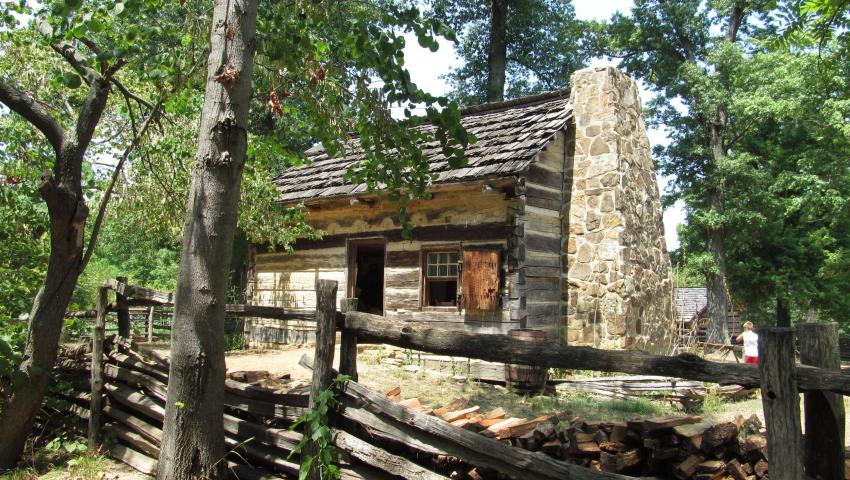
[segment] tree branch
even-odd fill
[[[82,106],[77,120],[76,131],[76,143],[80,151],[85,151],[92,138],[106,106],[110,88],[110,83],[105,79],[95,72],[96,77],[90,85],[88,95]]]
[[[116,78],[110,76],[110,82],[117,87],[120,92],[127,98],[129,98],[144,106],[149,109],[153,108],[152,104],[139,96],[133,93],[128,89],[124,86],[122,82]]]
[[[44,134],[56,153],[61,151],[64,141],[64,130],[56,119],[51,115],[29,95],[8,84],[0,77],[0,101],[10,109],[23,117],[40,131]]]
[[[100,74],[93,69],[87,66],[84,58],[80,56],[72,45],[66,42],[58,44],[51,44],[51,48],[65,59],[81,76],[85,80],[87,84],[91,85],[96,80],[102,78]]]
[[[131,143],[125,150],[120,160],[116,165],[111,177],[110,182],[101,200],[88,244],[80,265],[79,271],[83,271],[91,258],[94,250],[105,215],[107,205],[110,199],[119,175],[130,154],[137,148],[146,132],[153,120],[158,115],[164,99],[160,98],[149,114],[139,131],[135,135]]]

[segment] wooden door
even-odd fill
[[[461,307],[470,310],[493,311],[499,308],[499,251],[494,249],[464,249],[462,253],[461,292]]]

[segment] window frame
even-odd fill
[[[421,274],[422,286],[420,306],[423,310],[457,310],[459,306],[457,295],[460,291],[462,265],[461,254],[461,247],[457,245],[446,245],[444,246],[436,246],[421,249]],[[430,293],[430,283],[433,281],[455,281],[456,294],[454,299],[455,305],[447,306],[438,305],[434,306],[429,305]],[[441,253],[455,254],[457,260],[453,264],[458,266],[455,275],[443,276],[429,276],[428,271],[430,254],[440,254]],[[438,262],[437,265],[452,265],[452,263],[442,264]]]

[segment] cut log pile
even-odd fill
[[[638,419],[621,422],[589,420],[565,414],[546,415],[531,419],[507,417],[504,409],[499,408],[486,412],[459,399],[437,409],[425,408],[416,398],[402,400],[400,388],[396,387],[385,394],[387,398],[407,407],[439,417],[453,425],[530,451],[537,452],[597,471],[640,476],[655,476],[663,478],[721,480],[753,480],[768,478],[767,441],[759,418],[754,415],[746,419],[740,415],[736,421],[712,424],[697,416],[685,416]],[[473,468],[461,474],[457,471],[451,478],[491,478],[487,469]]]

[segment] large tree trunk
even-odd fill
[[[729,333],[727,319],[729,309],[725,277],[726,279],[724,235],[722,227],[716,227],[708,230],[708,248],[715,261],[716,271],[707,273],[707,287],[708,315],[706,333],[706,339],[707,343],[724,344],[729,344],[731,340]],[[722,192],[716,191],[711,194],[711,207],[718,212],[722,212]]]
[[[46,172],[41,177],[40,194],[47,205],[50,221],[50,233],[51,247],[45,279],[33,303],[28,326],[28,334],[22,362],[18,369],[24,376],[24,380],[13,385],[11,395],[5,400],[0,417],[0,470],[13,467],[22,454],[28,437],[45,395],[57,355],[60,336],[66,311],[78,279],[83,251],[83,237],[88,211],[81,189],[81,171],[84,149],[70,141],[66,141],[64,146],[57,155],[55,171],[59,180],[55,180],[53,174]],[[103,98],[92,102],[92,108],[104,109],[108,88],[105,84],[91,88]]]
[[[488,67],[487,100],[489,102],[501,101],[504,97],[504,90],[506,74],[506,58],[507,54],[506,31],[506,22],[508,6],[508,0],[491,0],[491,7],[490,32],[488,52]]]
[[[198,151],[189,198],[175,302],[168,393],[157,479],[223,478],[225,473],[223,424],[222,420],[225,366],[224,359],[224,322],[228,274],[236,222],[241,178],[247,149],[247,126],[251,89],[257,11],[255,0],[215,0],[206,92],[198,139]]]
[[[726,344],[730,343],[727,321],[729,302],[726,285],[726,278],[724,230],[723,226],[712,226],[708,231],[708,249],[715,261],[716,271],[707,274],[708,304],[707,342]],[[728,124],[727,114],[724,106],[718,105],[715,109],[714,119],[709,127],[712,153],[712,163],[711,170],[713,175],[721,175],[719,167],[726,161],[727,153],[724,137]],[[744,8],[742,2],[735,2],[731,7],[724,35],[726,42],[735,42],[741,25],[745,16]],[[723,215],[724,207],[724,198],[723,179],[719,178],[709,190],[709,206],[715,213]],[[725,72],[718,67],[719,74],[725,77]]]

